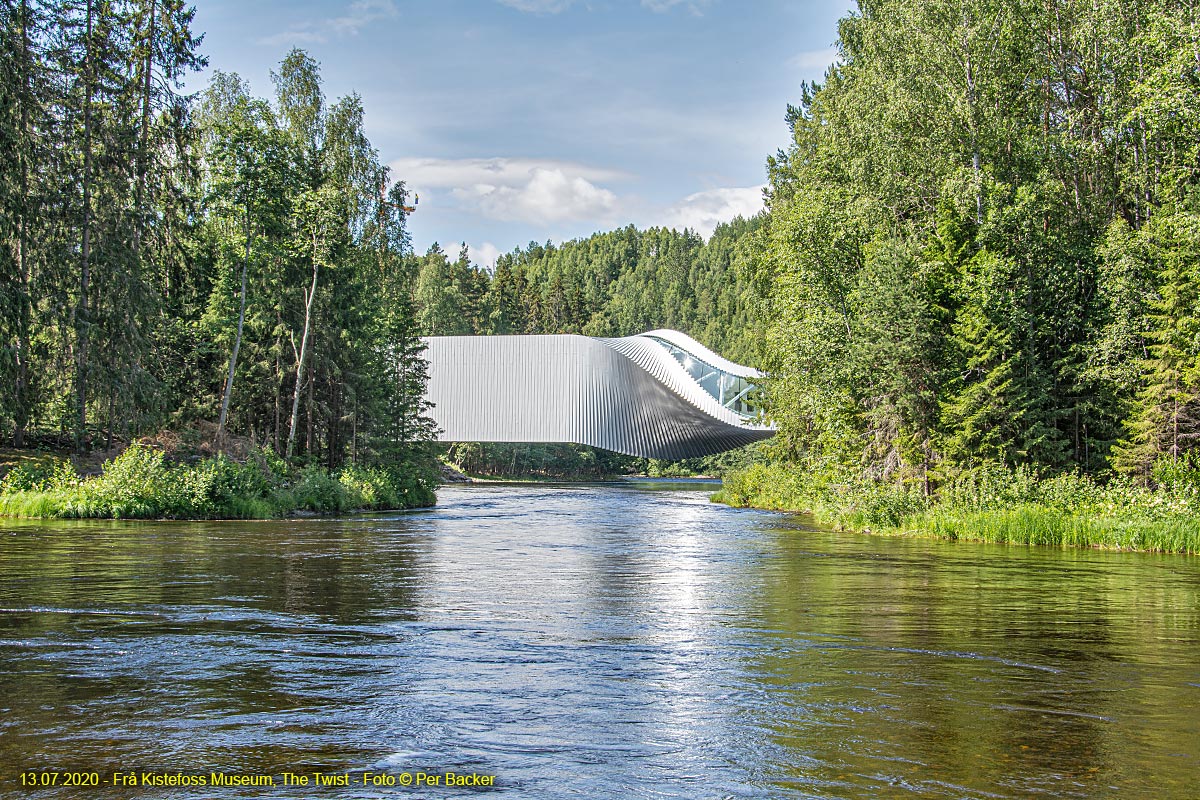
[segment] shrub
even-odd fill
[[[381,467],[366,467],[359,465],[350,465],[342,469],[338,476],[338,480],[347,498],[348,508],[369,509],[390,509],[432,506],[436,499],[433,488],[434,484],[433,476],[414,465],[408,464],[389,469]]]
[[[176,493],[170,479],[170,469],[165,463],[161,453],[134,443],[115,459],[105,462],[101,475],[80,484],[77,502],[69,504],[81,516],[110,516],[114,518],[141,518],[161,516],[168,512],[175,503]]]
[[[291,487],[291,492],[297,507],[316,512],[346,511],[352,507],[348,493],[339,481],[327,472],[316,466],[307,466],[302,469]]]
[[[1154,484],[1176,494],[1194,494],[1200,490],[1200,458],[1194,453],[1186,453],[1177,459],[1165,458],[1160,459],[1154,466],[1151,474]]]
[[[397,500],[396,507],[409,508],[430,507],[436,503],[435,487],[438,481],[437,473],[427,464],[404,463],[385,470]]]
[[[903,526],[910,518],[926,511],[929,506],[929,501],[920,490],[892,485],[875,483],[856,486],[849,493],[854,502],[854,510],[858,512],[862,523],[869,527],[897,528]]]
[[[799,471],[789,470],[779,464],[754,464],[746,469],[729,473],[724,477],[722,489],[712,497],[715,501],[738,507],[753,506],[778,510],[811,510],[805,507],[806,500],[799,486],[800,476]]]
[[[244,464],[222,455],[191,465],[169,465],[161,453],[135,443],[119,456],[105,463],[101,476],[81,481],[66,460],[15,468],[0,483],[0,515],[29,517],[194,518],[267,518],[299,508],[324,513],[363,508],[395,508],[433,505],[436,474],[422,464],[403,464],[392,468],[348,466],[335,476],[313,465],[291,475],[285,462],[270,450],[255,451]]]
[[[955,508],[981,510],[1008,508],[1021,503],[1037,501],[1037,476],[1029,467],[1021,466],[1014,469],[994,462],[989,462],[961,474],[943,484],[937,492],[939,504]]]
[[[347,495],[351,508],[396,508],[399,502],[396,492],[387,473],[380,469],[364,467],[359,465],[351,465],[344,468],[338,475],[338,480]]]
[[[0,494],[7,494],[19,492],[45,492],[61,490],[76,485],[79,479],[71,463],[66,459],[50,457],[33,464],[22,464],[13,468],[0,481]]]
[[[192,518],[239,518],[273,516],[273,496],[277,481],[256,462],[239,463],[223,455],[205,460],[193,466],[180,466],[171,470],[169,485],[171,489],[170,501],[164,504],[164,512],[172,516]]]

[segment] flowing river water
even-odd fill
[[[983,545],[839,534],[806,527],[804,518],[712,505],[709,486],[626,483],[584,487],[480,486],[441,489],[436,510],[335,519],[196,523],[0,523],[0,795],[7,797],[451,797],[472,794],[538,798],[1029,798],[1200,797],[1200,558]],[[275,788],[114,787],[112,773],[212,774],[273,776]],[[496,776],[493,789],[362,784],[362,773],[396,777],[420,772]],[[20,772],[95,771],[98,787],[23,787]],[[283,786],[282,773],[350,775],[347,788]]]

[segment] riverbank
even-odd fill
[[[833,483],[775,464],[760,464],[729,474],[712,500],[734,506],[809,513],[822,525],[867,533],[997,543],[1195,554],[1200,553],[1200,494],[1190,472],[1182,472],[1152,489],[1119,479],[1102,485],[1085,476],[1066,475],[1040,480],[1026,470],[983,469],[940,487],[937,496],[928,499],[920,490],[889,485]]]
[[[98,475],[84,477],[64,458],[46,455],[22,459],[0,479],[0,517],[45,518],[182,519],[269,519],[297,513],[342,513],[358,510],[400,509],[434,505],[434,478],[409,465],[393,469],[352,465],[333,472],[314,466],[293,469],[269,449],[254,451],[242,462],[221,455],[191,463],[168,463],[161,452],[135,443],[118,456],[104,463]]]

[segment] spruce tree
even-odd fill
[[[1143,233],[1153,243],[1151,257],[1160,265],[1157,297],[1150,304],[1147,357],[1142,361],[1142,384],[1126,426],[1126,437],[1115,449],[1115,464],[1122,472],[1146,476],[1160,458],[1168,458],[1173,464],[1200,445],[1200,317],[1197,310],[1200,299],[1200,215],[1178,210],[1157,215]]]

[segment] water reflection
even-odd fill
[[[475,487],[444,490],[437,510],[419,514],[261,523],[6,524],[0,554],[0,763],[26,768],[302,771],[310,768],[478,771],[498,775],[501,795],[548,797],[1191,797],[1200,751],[1200,562],[1188,558],[982,546],[849,536],[802,529],[792,517],[714,507],[696,487]],[[395,796],[398,790],[356,789],[338,796]]]
[[[1121,554],[1037,550],[844,537],[779,531],[780,553],[763,588],[762,609],[785,643],[756,667],[784,704],[803,708],[774,727],[773,734],[789,750],[807,753],[816,767],[792,771],[792,783],[855,798],[897,793],[961,796],[1129,796],[1131,786],[1155,787],[1157,796],[1185,796],[1197,758],[1198,730],[1192,714],[1145,716],[1144,702],[1192,704],[1199,699],[1187,676],[1196,674],[1197,594],[1194,567],[1188,560]],[[1168,656],[1170,639],[1184,646]]]
[[[358,743],[345,735],[372,712],[360,686],[392,674],[380,657],[396,637],[374,625],[382,608],[389,619],[413,617],[411,597],[425,542],[362,522],[295,523],[127,524],[86,523],[16,528],[0,560],[5,574],[0,613],[0,695],[8,698],[0,762],[35,767],[58,765],[104,770],[140,768],[267,770],[359,756]],[[389,558],[377,561],[381,544],[390,538]]]

